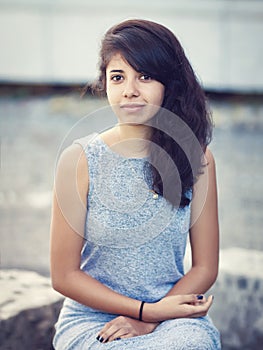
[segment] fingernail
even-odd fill
[[[104,340],[104,338],[102,337],[98,340],[102,343]]]
[[[203,298],[203,295],[197,295],[197,299],[200,300],[204,299]]]
[[[96,338],[96,340],[98,340],[99,342],[100,338],[100,336],[99,334]]]
[[[214,300],[214,295],[212,295],[212,300]]]
[[[120,339],[122,338],[118,337],[113,340],[117,340],[115,341],[120,340],[122,340]]]

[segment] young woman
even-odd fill
[[[54,347],[61,350],[72,349],[220,349],[219,333],[207,314],[214,297],[204,295],[213,284],[217,276],[219,243],[215,162],[207,146],[210,141],[212,126],[204,95],[180,44],[172,32],[160,24],[144,20],[128,20],[113,27],[107,32],[102,42],[101,50],[100,76],[94,90],[106,93],[109,103],[117,118],[117,124],[104,132],[78,140],[63,152],[59,160],[56,173],[51,231],[51,276],[54,289],[66,296],[56,327]],[[192,254],[192,265],[188,272],[184,273],[183,261],[189,232]]]

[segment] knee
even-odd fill
[[[179,348],[183,350],[218,350],[221,348],[219,347],[218,347],[217,343],[213,336],[209,334],[206,330],[199,327],[191,327],[193,328],[187,330],[181,338],[180,340],[180,344]]]

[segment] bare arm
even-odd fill
[[[162,307],[164,311],[167,305],[172,297],[187,295],[195,295],[205,293],[212,285],[216,279],[218,271],[219,243],[219,231],[218,218],[217,193],[215,162],[212,153],[207,149],[205,156],[208,164],[204,170],[204,174],[200,175],[198,180],[194,187],[194,193],[192,204],[191,219],[190,240],[192,255],[192,266],[188,273],[177,282],[164,298],[158,302],[154,309],[150,304],[145,304],[145,314],[147,318],[150,314],[150,319],[155,319],[156,311],[156,307]],[[193,311],[193,314],[185,317],[194,317],[206,314],[212,303],[212,295],[206,301],[205,297],[199,306],[194,300],[187,303],[197,306]],[[200,313],[195,313],[194,310],[197,311],[200,305]],[[159,310],[158,315],[162,312]]]
[[[62,294],[90,307],[111,313],[126,315],[132,317],[137,318],[139,313],[140,301],[116,293],[95,279],[80,270],[80,259],[83,242],[86,213],[88,187],[89,183],[87,164],[84,153],[79,145],[73,145],[63,153],[59,161],[55,179],[54,196],[52,212],[51,233],[51,276],[53,288]]]
[[[194,293],[199,294],[204,293],[212,286],[216,279],[218,271],[219,241],[218,209],[217,204],[217,194],[216,175],[215,162],[212,153],[207,149],[206,156],[208,164],[203,175],[201,175],[194,188],[194,195],[192,203],[192,226],[190,230],[190,240],[192,255],[192,266],[190,270],[170,291],[167,295],[172,295],[190,293]]]

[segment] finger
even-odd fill
[[[130,338],[135,336],[131,333],[127,333],[129,334],[124,335],[119,339],[122,340],[120,339],[125,339]]]
[[[110,337],[114,336],[115,333],[118,332],[119,328],[118,326],[113,324],[114,325],[111,325],[105,329],[105,327],[104,326],[104,330],[100,331],[96,339],[100,341],[102,343],[108,342]]]
[[[209,309],[211,306],[213,302],[213,297],[211,294],[208,298],[203,301],[202,305],[203,305]]]
[[[207,298],[207,302],[205,303],[208,303],[208,307],[209,309],[212,305],[214,300],[214,297],[215,296],[211,295]]]
[[[209,296],[207,299],[207,301],[202,304],[198,305],[193,305],[193,317],[197,317],[206,315],[213,302],[213,296]]]
[[[103,336],[105,332],[104,329],[104,328],[97,334],[96,338],[98,341],[103,342],[104,338],[104,336]]]
[[[128,338],[132,337],[131,333],[130,333],[126,330],[128,329],[122,328],[110,337],[108,338],[108,342],[120,340],[123,338]]]
[[[110,332],[110,335],[113,330],[112,327],[115,326],[117,330],[121,326],[118,326],[120,317],[118,317],[106,323],[104,326],[97,335],[96,339],[100,341],[100,342],[104,342],[106,339],[108,332]]]
[[[193,305],[200,305],[204,304],[207,300],[205,296],[206,295],[201,294],[197,294],[199,295],[196,295],[196,299],[198,299],[191,304]]]
[[[185,294],[187,295],[182,295],[178,296],[180,297],[179,303],[182,304],[189,304],[194,303],[199,301],[197,297],[197,295],[193,294]]]
[[[97,335],[97,338],[101,337],[103,333],[105,333],[112,325],[112,321],[108,322],[107,322]]]

